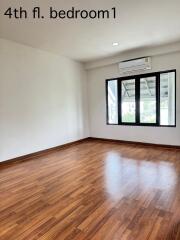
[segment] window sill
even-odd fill
[[[110,126],[130,126],[134,127],[132,126],[143,127],[153,127],[168,128],[176,128],[176,125],[171,125],[173,126],[167,125],[162,125],[148,124],[136,124],[128,123],[130,124],[126,123],[116,124],[110,124],[108,123],[105,125]]]

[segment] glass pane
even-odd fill
[[[143,123],[156,123],[156,78],[154,75],[153,77],[141,78],[140,81],[140,122]]]
[[[118,105],[117,88],[117,80],[111,80],[113,81],[108,81],[108,123],[111,124],[118,124]]]
[[[175,72],[171,72],[169,73],[164,73],[160,75],[160,124],[163,125],[171,125],[169,126],[175,125]]]
[[[121,91],[122,97],[121,95],[122,99],[122,122],[127,123],[135,123],[136,117],[136,113],[135,115],[136,110],[135,95],[135,79],[131,79],[133,80],[128,80],[122,81],[122,86],[121,84],[122,93]]]

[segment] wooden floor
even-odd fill
[[[95,141],[91,140],[77,145],[28,160],[28,161],[0,167],[0,240],[45,240],[49,239],[70,240],[157,240],[163,239],[180,240],[180,151],[153,147],[147,147],[132,145],[124,145],[115,143]]]

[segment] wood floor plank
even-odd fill
[[[139,145],[121,144],[114,142],[105,142],[98,140],[89,140],[60,150],[57,149],[45,155],[41,155],[32,157],[27,161],[17,162],[6,166],[0,167],[0,240],[103,240],[180,240],[180,150],[176,149],[166,149],[158,147],[152,147]]]

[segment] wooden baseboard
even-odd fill
[[[50,153],[55,152],[62,149],[68,148],[68,147],[77,145],[80,143],[81,143],[89,141],[97,141],[113,143],[123,144],[129,145],[133,145],[147,147],[157,147],[169,149],[175,149],[180,150],[180,146],[168,145],[157,144],[138,142],[128,141],[111,139],[99,138],[91,137],[87,137],[89,138],[86,138],[72,142],[55,147],[37,152],[22,156],[12,159],[6,161],[0,162],[0,168],[9,166],[10,165],[26,161],[36,157],[39,157]]]
[[[92,140],[107,142],[115,143],[132,145],[147,147],[155,147],[172,149],[176,149],[180,150],[180,146],[171,145],[157,144],[150,143],[138,142],[130,141],[120,140],[110,139],[102,138],[90,137],[87,139]]]
[[[85,138],[83,139],[82,139],[72,142],[58,146],[48,149],[44,150],[29,154],[15,158],[1,162],[0,163],[0,168],[2,168],[2,167],[18,163],[26,161],[32,158],[42,156],[50,153],[55,152],[59,150],[64,149],[71,146],[74,146],[80,143],[85,142],[89,140],[89,138]]]

